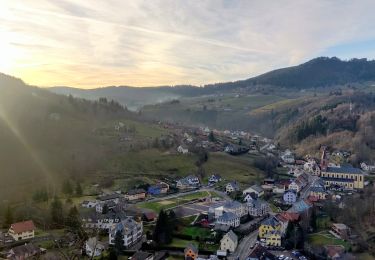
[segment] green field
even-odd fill
[[[321,232],[317,233],[308,235],[308,242],[314,246],[334,245],[342,245],[347,249],[349,249],[350,245],[349,243],[340,239],[335,238],[335,237],[327,232]]]
[[[155,202],[145,202],[137,204],[138,207],[150,209],[156,212],[158,212],[163,209],[169,209],[192,200],[204,197],[210,196],[209,192],[203,191],[205,192],[198,192],[191,194],[190,194],[176,198],[168,199]]]
[[[203,238],[209,238],[211,237],[211,233],[209,229],[205,228],[198,227],[192,226],[187,226],[189,227],[184,227],[179,233],[186,235],[189,235],[193,237],[194,238],[198,237],[202,239]]]

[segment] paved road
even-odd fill
[[[309,176],[309,181],[307,186],[302,190],[300,194],[302,199],[306,199],[309,195],[310,188],[316,184],[316,183],[319,179],[319,177],[317,176]]]
[[[241,260],[245,260],[248,256],[250,253],[252,249],[251,247],[254,245],[257,239],[258,234],[258,230],[256,228],[256,230],[243,238],[238,245],[237,249],[236,250],[233,254],[228,257],[228,260],[234,260],[238,259]]]

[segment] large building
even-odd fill
[[[364,175],[360,169],[349,166],[342,166],[340,167],[327,167],[323,170],[322,168],[321,177],[324,181],[325,187],[332,188],[342,188],[350,190],[355,189],[364,189]]]
[[[355,168],[351,166],[347,166],[333,167],[329,166],[329,162],[327,158],[326,147],[323,147],[322,149],[321,164],[320,162],[321,172],[321,177],[324,182],[324,186],[327,188],[336,189],[345,189],[349,190],[356,189],[364,189],[364,175],[361,169]]]
[[[116,224],[110,228],[109,235],[109,244],[114,246],[115,242],[116,233],[120,233],[123,239],[125,248],[128,248],[136,243],[141,240],[143,233],[143,226],[142,222],[138,222],[133,219],[134,218],[128,217],[127,218]]]

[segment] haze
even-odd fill
[[[361,5],[348,1],[319,1],[145,1],[106,1],[53,1],[49,0],[13,1],[1,0],[0,17],[0,71],[23,78],[27,83],[42,86],[62,85],[85,88],[113,85],[150,86],[184,84],[192,84],[196,85],[247,78],[272,69],[294,65],[314,57],[322,55],[344,58],[360,57],[375,58],[375,51],[372,47],[375,43],[375,19],[373,12],[375,5],[373,1],[361,1]]]

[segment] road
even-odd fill
[[[316,183],[319,179],[319,177],[317,176],[309,176],[308,184],[306,186],[300,193],[302,199],[306,199],[309,196],[310,188],[316,184]]]
[[[255,243],[257,239],[258,234],[258,230],[256,228],[256,230],[243,238],[238,245],[238,246],[235,252],[228,257],[228,260],[235,260],[237,259],[241,260],[245,260],[249,255],[252,250],[252,248],[251,248]]]

